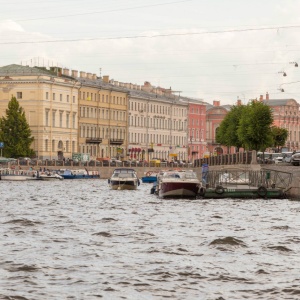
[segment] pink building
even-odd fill
[[[229,111],[232,105],[225,105],[221,106],[218,100],[213,101],[213,105],[207,106],[206,115],[206,129],[207,147],[206,151],[204,155],[205,157],[224,154],[230,153],[234,153],[235,149],[234,147],[229,148],[220,144],[216,140],[216,132],[222,121]],[[236,104],[241,104],[241,101]]]
[[[276,126],[287,129],[289,134],[285,147],[291,151],[295,150],[299,150],[300,146],[300,122],[299,103],[295,100],[291,98],[281,99],[270,99],[267,92],[265,98],[261,94],[259,100],[266,104],[272,108],[274,120],[273,124]]]
[[[205,129],[206,123],[206,104],[199,102],[189,102],[188,109],[188,121],[189,119],[188,128],[188,160],[191,161],[202,158],[206,150],[206,133]]]

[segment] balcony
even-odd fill
[[[102,143],[102,138],[87,138],[86,140],[86,144],[98,144]]]
[[[122,145],[124,141],[123,139],[110,139],[109,141],[110,145]]]

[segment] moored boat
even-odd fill
[[[155,193],[161,198],[195,198],[199,193],[200,189],[202,185],[200,181],[197,177],[196,173],[191,170],[171,170],[167,171],[162,171],[158,176],[157,184]]]
[[[157,176],[159,172],[153,171],[148,171],[147,173],[146,171],[144,175],[146,175],[142,177],[142,182],[145,183],[152,183],[157,181]]]
[[[89,171],[85,169],[76,169],[72,170],[68,169],[60,169],[59,171],[58,169],[58,174],[64,178],[65,179],[93,179],[100,178],[100,175],[98,171]]]
[[[58,180],[62,180],[65,179],[54,171],[53,172],[47,171],[45,172],[38,172],[37,175],[37,179],[48,181]]]
[[[131,168],[118,168],[114,170],[112,175],[108,181],[110,186],[113,190],[136,190],[140,183],[137,174],[135,170]]]
[[[19,181],[34,180],[38,179],[38,172],[34,170],[18,170],[7,168],[2,168],[4,169],[0,169],[0,180],[15,181]]]

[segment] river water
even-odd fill
[[[1,192],[0,233],[1,237],[0,254],[0,299],[36,300],[59,299],[206,299],[212,300],[253,299],[300,299],[300,217],[300,202],[283,200],[161,200],[150,194],[151,185],[142,182],[137,191],[110,191],[106,180],[65,180],[56,182],[31,181],[27,182],[10,182],[0,181]]]

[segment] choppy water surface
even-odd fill
[[[150,184],[142,184],[137,191],[110,191],[106,180],[65,180],[57,182],[0,182],[1,193],[0,232],[1,237],[0,254],[0,299],[166,299],[240,299],[300,299],[300,220],[300,202],[282,200],[161,200],[150,194]]]

